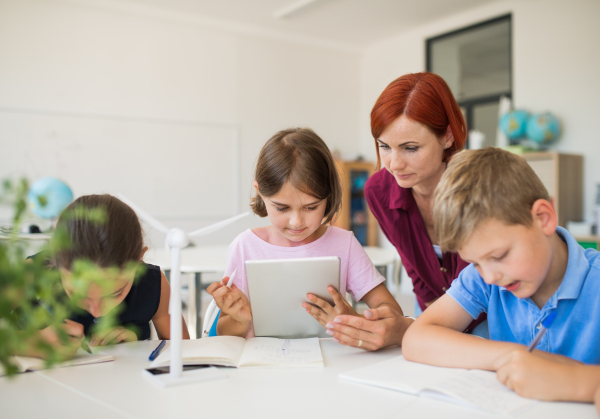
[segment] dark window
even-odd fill
[[[500,97],[512,98],[512,58],[511,35],[511,16],[507,15],[431,38],[426,40],[426,69],[444,78],[451,89],[465,116],[468,129],[481,131],[485,136],[484,146],[495,146]]]

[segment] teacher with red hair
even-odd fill
[[[425,72],[401,76],[388,85],[376,102],[371,113],[371,131],[375,140],[378,170],[366,183],[365,192],[366,199],[384,234],[397,250],[412,282],[417,301],[416,313],[418,314],[446,292],[452,282],[468,264],[461,259],[457,253],[442,253],[434,235],[433,214],[434,192],[452,156],[465,147],[467,131],[463,115],[446,82],[436,74]],[[413,320],[386,307],[365,310],[364,317],[338,316],[331,325],[335,338],[343,344],[373,350],[392,345],[400,345],[405,331]],[[477,327],[485,319],[484,315],[470,324],[465,332],[474,332],[487,338],[487,322]]]

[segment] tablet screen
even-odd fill
[[[340,279],[340,259],[336,257],[316,257],[308,258],[246,261],[246,274],[255,336],[286,338],[326,337],[325,328],[302,307],[303,302],[312,303],[305,297],[309,292],[333,304],[333,301],[326,288],[330,285],[339,291]]]

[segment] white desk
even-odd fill
[[[0,377],[0,417],[26,417],[62,418],[69,417],[120,417],[150,419],[187,418],[254,418],[301,419],[326,417],[387,419],[391,418],[498,419],[499,417],[437,401],[343,381],[338,378],[339,373],[388,359],[402,353],[399,347],[373,353],[343,346],[331,341],[321,341],[326,368],[304,370],[255,368],[227,369],[228,379],[164,389],[159,389],[141,375],[141,369],[149,366],[148,355],[156,345],[156,340],[119,345],[111,350],[117,358],[114,362],[43,371],[26,374],[13,382]],[[598,418],[593,405],[565,403],[538,403],[535,407],[517,417],[525,419]]]
[[[189,297],[188,302],[188,315],[187,324],[191,339],[202,336],[202,324],[200,320],[203,315],[203,309],[201,303],[201,296],[203,288],[202,281],[202,274],[206,273],[223,272],[226,267],[228,246],[199,246],[182,249],[181,254],[181,273],[193,273],[194,275],[188,282]],[[149,251],[144,259],[145,262],[160,266],[163,271],[170,271],[171,267],[171,254],[164,249],[154,249]]]
[[[58,419],[82,417],[92,419],[102,419],[115,416],[114,410],[109,406],[102,405],[76,392],[50,380],[41,374],[33,373],[25,373],[12,378],[0,377],[0,417],[8,419],[19,418],[33,418]]]

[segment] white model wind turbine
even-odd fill
[[[236,221],[251,214],[246,212],[189,233],[177,228],[170,229],[122,195],[117,194],[118,198],[133,209],[139,217],[159,231],[167,234],[166,243],[171,249],[170,299],[169,305],[170,323],[170,376],[160,380],[162,386],[168,386],[201,380],[206,380],[206,374],[194,374],[203,370],[193,370],[183,374],[182,351],[182,336],[180,283],[181,263],[180,256],[181,250],[189,244],[191,237],[207,235],[219,230]]]

